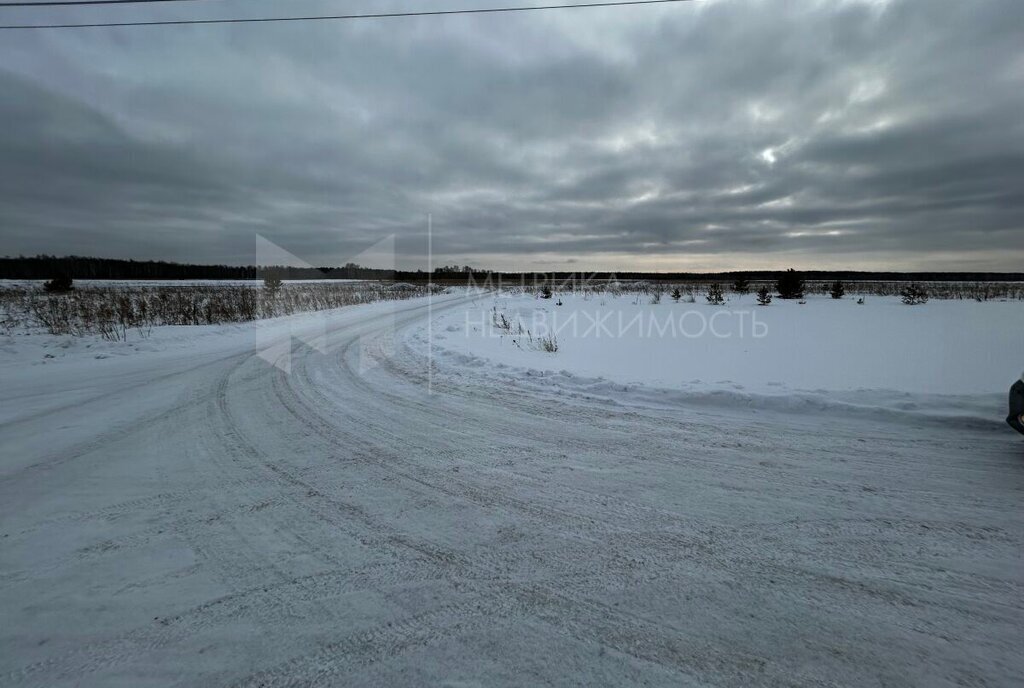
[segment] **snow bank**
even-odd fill
[[[669,403],[693,402],[789,410],[926,415],[966,420],[1001,418],[1007,388],[1024,367],[1024,305],[1020,302],[935,301],[919,306],[906,306],[896,298],[870,298],[862,305],[849,298],[808,297],[805,304],[777,300],[767,307],[757,306],[753,296],[731,296],[726,306],[671,301],[666,295],[655,305],[644,296],[557,296],[549,301],[530,295],[484,295],[475,304],[440,314],[430,325],[411,332],[411,340],[421,348],[431,344],[435,361],[442,365],[470,368],[500,377],[503,382],[535,385],[540,389],[604,397],[618,402]],[[550,331],[556,334],[559,350],[554,355],[537,350],[531,340]],[[495,314],[504,315],[513,325],[509,331],[494,327]]]

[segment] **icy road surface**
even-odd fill
[[[1011,686],[1024,684],[1022,581],[1024,442],[994,421],[991,426],[743,409],[687,403],[658,409],[544,391],[543,385],[499,385],[467,368],[438,365],[428,394],[425,362],[402,335],[428,315],[423,300],[350,309],[289,320],[312,344],[296,344],[288,372],[265,360],[282,327],[252,326],[123,357],[58,359],[36,366],[3,359],[0,422],[0,686],[561,685]]]

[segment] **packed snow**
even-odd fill
[[[563,306],[523,296],[454,293],[227,326],[161,328],[121,343],[29,333],[0,335],[0,684],[14,686],[646,685],[681,686],[1007,686],[1024,684],[1021,550],[1024,546],[1024,440],[1001,423],[1002,407],[976,416],[1020,372],[1020,304],[932,303],[912,309],[889,301],[776,303],[756,311],[769,332],[761,340],[558,337],[557,352],[463,329],[484,314],[591,307],[563,295]],[[895,416],[883,407],[902,395],[913,404],[973,398],[970,421],[935,422],[913,408]],[[603,304],[627,312],[712,307],[625,299]],[[820,401],[863,393],[870,412],[848,413]]]

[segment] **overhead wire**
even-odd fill
[[[434,10],[348,14],[275,17],[247,17],[107,22],[28,24],[0,25],[0,30],[60,29],[85,28],[161,26],[240,24],[327,21],[360,20],[411,17],[426,17],[523,12],[553,10],[669,4],[692,2],[696,0],[613,0],[609,2],[594,2],[522,6],[510,6],[441,10]],[[197,2],[201,0],[63,0],[68,3],[99,5],[104,4],[127,4],[143,2]],[[22,5],[8,5],[0,4],[0,8],[11,6],[43,5],[45,3],[29,3]]]

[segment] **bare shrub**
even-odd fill
[[[30,302],[31,313],[39,324],[46,328],[50,334],[59,335],[76,335],[85,333],[79,320],[80,312],[73,300],[66,298],[39,298]]]
[[[511,323],[506,316],[504,312],[498,310],[495,306],[492,311],[492,322],[495,328],[508,332],[512,332],[512,327]]]

